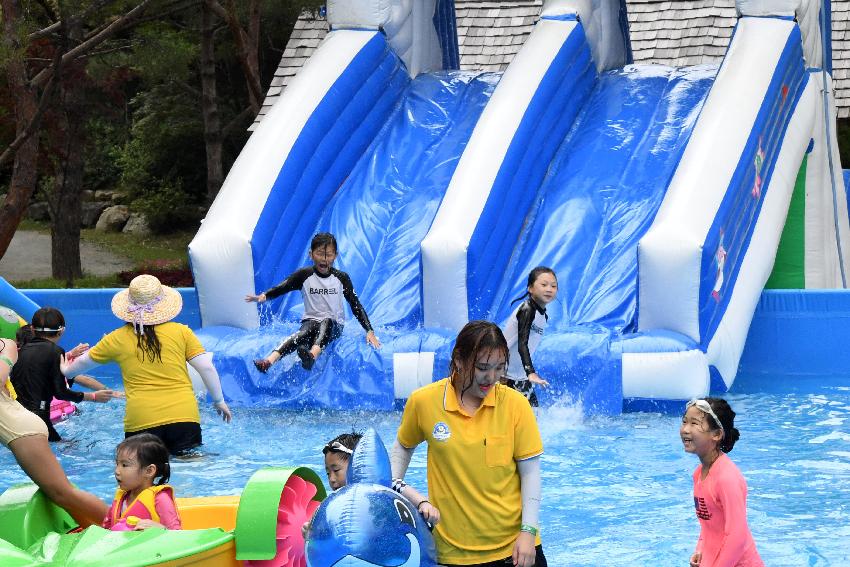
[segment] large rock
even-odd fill
[[[126,223],[122,232],[126,234],[131,234],[139,236],[147,236],[152,233],[144,215],[137,213],[131,213]]]
[[[82,203],[81,220],[81,226],[84,228],[90,228],[95,226],[104,210],[107,208],[108,204],[103,202],[92,201],[94,202],[86,202]]]
[[[47,202],[39,202],[35,203],[32,203],[28,206],[26,215],[29,219],[34,221],[49,222],[50,220],[49,207]]]
[[[96,230],[106,232],[121,232],[128,220],[130,216],[129,208],[124,205],[115,205],[106,208],[101,214],[95,226]]]

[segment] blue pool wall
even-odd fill
[[[762,294],[753,319],[732,392],[748,393],[756,392],[811,391],[837,384],[850,384],[850,290],[766,290]],[[61,341],[63,347],[70,348],[81,342],[95,343],[102,336],[122,324],[112,313],[110,308],[112,297],[119,289],[40,290],[20,290],[36,304],[59,308],[66,318],[67,330]],[[183,297],[184,308],[176,320],[195,329],[201,327],[197,295],[194,288],[177,288]],[[111,364],[102,370],[108,375],[117,376],[117,366]]]

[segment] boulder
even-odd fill
[[[128,207],[124,205],[114,205],[106,208],[101,214],[95,226],[96,230],[104,232],[121,232],[128,220],[130,216]]]
[[[151,234],[151,231],[146,219],[141,213],[131,213],[126,223],[122,232],[126,234],[131,234],[139,236],[147,236]]]
[[[37,202],[29,204],[27,211],[27,218],[34,221],[38,221],[49,222],[50,220],[49,207],[47,202]]]
[[[104,202],[92,201],[94,202],[86,202],[82,203],[81,220],[81,226],[84,228],[91,228],[95,226],[99,219],[103,211],[107,208],[108,204]]]

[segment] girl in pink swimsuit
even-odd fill
[[[735,413],[724,399],[716,398],[705,398],[691,401],[687,404],[680,431],[680,435],[686,452],[693,453],[699,457],[700,463],[693,474],[695,511],[700,523],[701,530],[694,554],[690,558],[690,567],[764,567],[747,524],[746,513],[747,484],[739,469],[727,456],[740,436],[734,425]]]

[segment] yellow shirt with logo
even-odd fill
[[[161,425],[184,422],[200,423],[199,410],[187,368],[187,360],[206,352],[190,327],[172,321],[155,326],[155,332],[161,344],[161,362],[158,358],[153,362],[143,356],[137,345],[137,337],[131,325],[125,325],[108,334],[89,351],[91,359],[96,363],[117,362],[121,369],[126,395],[126,409],[124,425],[125,432],[133,432]]]
[[[429,500],[441,511],[441,520],[434,531],[439,563],[465,565],[501,560],[511,556],[521,523],[522,506],[519,476],[516,463],[542,454],[543,446],[536,420],[528,400],[517,391],[498,384],[487,394],[478,410],[472,416],[461,408],[450,381],[446,378],[414,391],[406,404],[398,434],[398,440],[404,447],[413,448],[423,441],[428,444],[427,473]]]

